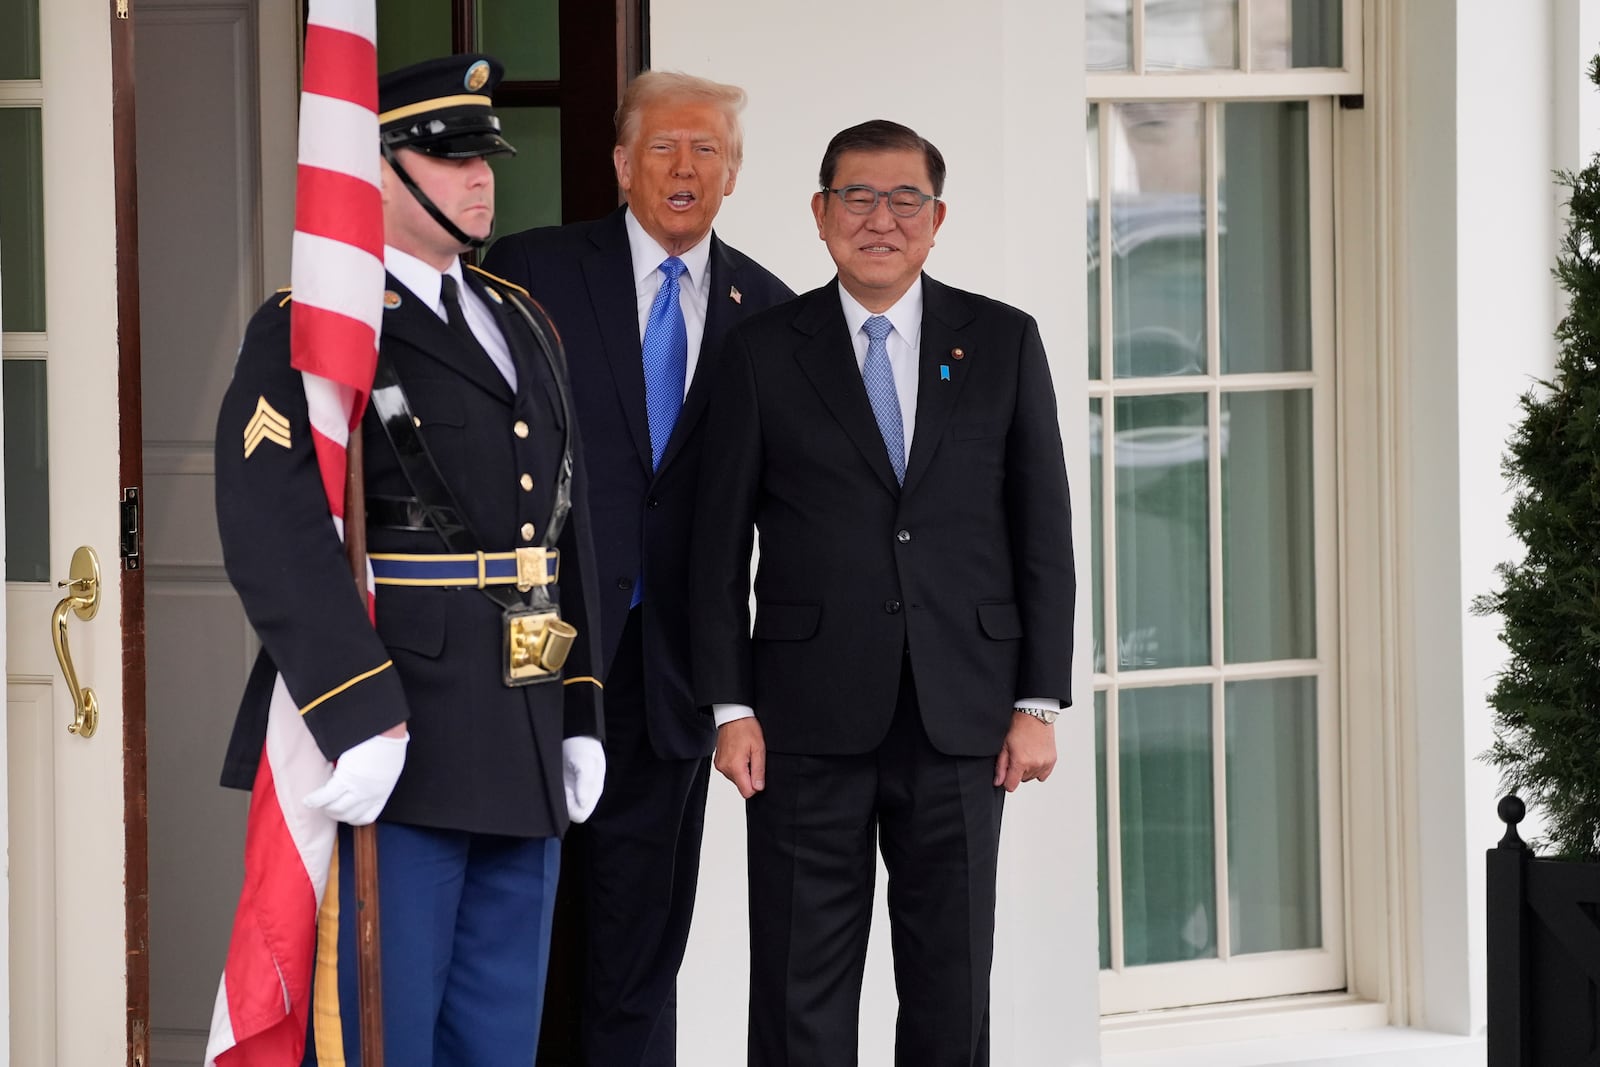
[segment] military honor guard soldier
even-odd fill
[[[459,254],[482,245],[494,226],[494,177],[486,157],[510,151],[490,101],[502,67],[492,58],[470,55],[429,60],[386,75],[379,81],[381,175],[387,279],[377,380],[363,423],[368,548],[376,581],[376,630],[354,585],[325,502],[300,373],[290,368],[290,298],[271,299],[250,322],[216,432],[217,509],[227,571],[262,644],[229,748],[223,784],[249,789],[256,771],[274,676],[280,673],[323,755],[338,763],[328,784],[304,800],[339,820],[338,907],[325,907],[319,945],[337,948],[337,981],[322,981],[331,953],[320,958],[307,1063],[359,1062],[350,825],[377,821],[386,1064],[390,1067],[473,1067],[534,1062],[562,833],[591,810],[604,778],[595,591],[584,465],[558,340],[540,309],[519,288],[460,265]],[[271,435],[246,429],[263,409],[275,414]]]

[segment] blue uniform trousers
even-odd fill
[[[526,839],[381,822],[377,823],[385,1067],[484,1067],[495,1064],[532,1064],[537,1045],[560,853],[558,838]],[[357,953],[351,827],[340,825],[337,871],[338,911],[325,906],[319,932],[319,955],[305,1065],[309,1067],[352,1067],[360,1063]],[[337,983],[327,982],[331,953],[336,953]]]

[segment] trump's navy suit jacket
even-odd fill
[[[725,335],[738,322],[793,295],[791,290],[766,269],[711,234],[708,307],[696,372],[658,471],[652,468],[633,267],[623,207],[596,221],[522,232],[497,241],[484,261],[486,269],[527,288],[556,321],[567,354],[575,403],[586,446],[590,504],[600,588],[603,662],[609,667],[630,609],[634,582],[643,574],[642,624],[646,715],[652,746],[661,758],[688,759],[710,754],[715,744],[711,717],[695,705],[691,686],[688,563],[691,523],[702,458],[705,403]]]

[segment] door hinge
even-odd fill
[[[128,570],[138,570],[141,566],[141,534],[140,491],[138,487],[128,487],[123,490],[120,505],[121,529],[120,553],[124,568]]]
[[[130,0],[116,0],[116,17],[120,20],[127,20],[130,16]]]

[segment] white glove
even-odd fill
[[[578,736],[565,739],[562,743],[563,771],[563,782],[568,813],[572,823],[583,823],[593,812],[604,788],[606,761],[603,746],[599,740],[591,736]]]
[[[403,769],[409,736],[393,737],[377,735],[355,745],[340,756],[330,778],[324,785],[305,797],[304,802],[308,807],[322,809],[330,818],[353,825],[363,825],[373,822],[383,809]]]

